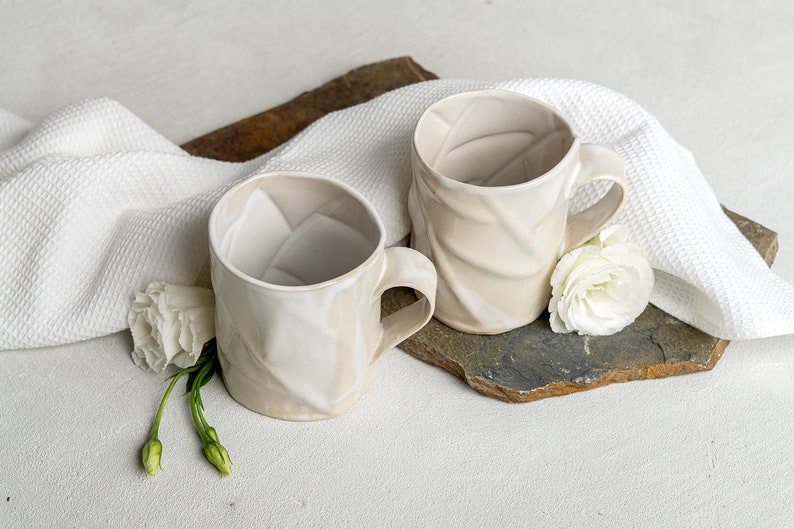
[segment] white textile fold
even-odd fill
[[[189,156],[112,99],[88,100],[61,108],[34,126],[0,109],[0,349],[47,346],[91,338],[124,329],[132,294],[155,279],[191,285],[208,281],[208,250],[206,223],[212,206],[225,190],[244,177],[273,170],[295,170],[318,173],[344,181],[366,195],[383,218],[391,245],[405,238],[410,229],[405,203],[411,177],[410,146],[413,127],[421,112],[434,101],[457,92],[479,88],[502,88],[542,99],[565,115],[584,141],[605,144],[616,150],[626,162],[629,197],[617,221],[627,227],[633,240],[645,250],[656,271],[657,282],[651,301],[666,312],[712,335],[731,340],[794,333],[794,288],[773,273],[725,215],[691,156],[639,104],[603,87],[575,80],[531,79],[494,83],[454,80],[429,81],[390,92],[373,101],[323,117],[286,144],[248,163],[232,164]],[[583,203],[593,199],[592,193],[584,193],[575,200]]]

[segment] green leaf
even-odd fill
[[[193,388],[196,377],[197,377],[200,370],[197,370],[190,373],[187,379],[185,392],[188,393],[192,392],[192,388]]]
[[[217,362],[213,361],[210,367],[202,379],[199,387],[203,387],[205,385],[211,380],[215,373],[217,368]]]
[[[217,368],[217,363],[213,360],[211,365],[205,372],[205,368],[194,371],[189,374],[186,386],[186,393],[191,392],[196,384],[197,377],[201,374],[202,378],[198,380],[200,384],[198,387],[200,388],[207,384],[212,378]]]

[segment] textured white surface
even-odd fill
[[[138,468],[138,453],[164,384],[158,377],[146,375],[129,361],[130,339],[123,333],[59,348],[0,352],[0,387],[3,392],[0,525],[9,527],[210,526],[348,527],[401,526],[782,527],[794,517],[794,462],[789,443],[794,436],[793,337],[733,342],[714,371],[697,375],[621,385],[525,405],[508,405],[478,396],[451,376],[395,350],[384,356],[384,369],[372,390],[346,415],[325,423],[295,424],[262,418],[236,405],[217,382],[206,389],[207,416],[222,435],[235,464],[233,477],[220,481],[200,453],[183,399],[174,399],[161,430],[165,471],[149,481]],[[784,2],[729,3],[708,1],[685,7],[673,2],[652,2],[636,8],[617,2],[492,2],[291,2],[238,4],[128,3],[118,7],[78,1],[62,5],[9,3],[0,22],[0,105],[33,122],[66,103],[102,95],[117,99],[176,144],[284,101],[360,64],[407,53],[444,78],[502,79],[545,75],[585,79],[625,93],[651,112],[693,154],[720,203],[779,232],[781,247],[773,270],[789,281],[794,280],[794,225],[790,219],[794,99],[790,88],[794,80],[794,7]]]
[[[368,198],[385,223],[388,246],[406,238],[410,228],[406,199],[411,179],[409,152],[413,127],[424,108],[447,95],[486,85],[481,81],[435,80],[398,89],[361,105],[322,118],[280,148],[241,165],[189,157],[116,102],[101,98],[64,106],[41,120],[19,141],[0,153],[0,247],[4,256],[0,266],[0,349],[57,345],[100,336],[126,328],[131,293],[154,281],[164,280],[189,285],[207,281],[209,255],[206,228],[210,210],[222,193],[242,177],[288,168],[327,176],[347,183]],[[580,81],[542,78],[488,84],[489,88],[508,89],[541,99],[566,116],[583,141],[611,146],[625,162],[628,196],[615,221],[626,226],[633,240],[645,250],[657,276],[652,302],[670,314],[720,339],[755,338],[794,333],[794,288],[774,274],[726,216],[690,154],[676,143],[655,119],[634,102],[607,88]],[[584,186],[571,202],[577,211],[598,198],[595,186]],[[0,125],[16,138],[17,118]],[[515,314],[536,311],[531,303]],[[500,324],[482,319],[486,328]],[[462,328],[478,326],[471,322],[460,323]],[[458,307],[445,315],[467,310]]]

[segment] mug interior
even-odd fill
[[[562,160],[573,144],[574,135],[569,125],[549,107],[528,97],[506,91],[487,90],[454,95],[438,102],[428,108],[417,123],[414,138],[415,153],[430,167],[445,177],[468,184],[487,187],[510,186],[530,181],[548,172]]]
[[[366,261],[378,247],[382,236],[380,224],[373,210],[337,182],[315,177],[275,174],[254,178],[233,189],[219,201],[210,226],[210,236],[218,256],[249,277],[274,285],[287,286],[304,286],[325,282],[350,272]]]

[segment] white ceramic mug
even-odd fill
[[[603,146],[582,143],[562,116],[546,104],[520,94],[497,90],[483,90],[452,95],[431,105],[418,120],[413,137],[413,180],[408,202],[413,228],[410,245],[429,257],[438,271],[436,317],[451,327],[468,333],[495,334],[519,327],[534,321],[547,307],[550,296],[550,276],[561,254],[592,237],[617,214],[625,198],[624,165],[617,153]],[[580,186],[599,180],[613,182],[606,194],[585,210],[570,215],[567,202]]]
[[[409,248],[384,248],[385,230],[377,213],[363,197],[344,184],[315,175],[282,172],[256,176],[232,188],[216,204],[209,221],[212,281],[216,297],[216,326],[218,350],[224,380],[231,395],[248,408],[271,417],[292,420],[317,420],[336,416],[351,406],[372,381],[378,369],[377,358],[387,349],[401,342],[426,324],[433,313],[437,277],[433,265],[425,256]],[[420,293],[418,301],[381,320],[381,294],[394,286],[408,286]]]

